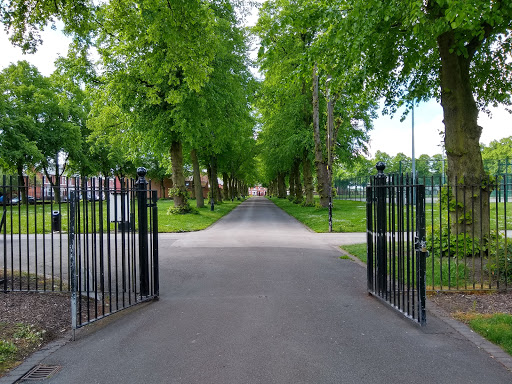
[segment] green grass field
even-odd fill
[[[333,232],[366,232],[366,202],[342,200],[333,200]],[[305,207],[295,204],[287,199],[274,198],[269,199],[289,214],[297,219],[316,232],[328,232],[329,225],[328,220],[328,208],[322,208],[317,205],[312,207]]]
[[[6,233],[20,234],[51,233],[51,227],[52,211],[59,211],[61,216],[61,231],[65,233],[68,229],[69,208],[67,202],[60,205],[23,205],[6,207]],[[228,213],[242,202],[237,200],[216,204],[213,213],[208,205],[200,209],[195,208],[193,213],[181,215],[167,215],[168,208],[173,205],[173,201],[161,199],[158,203],[158,226],[159,232],[185,232],[201,230],[206,228]],[[83,231],[86,225],[89,231],[114,230],[116,225],[110,222],[107,213],[107,202],[88,203],[80,202],[80,217],[76,217]],[[191,206],[195,207],[195,200],[190,200]]]

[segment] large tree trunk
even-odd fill
[[[306,197],[305,206],[314,206],[314,189],[312,172],[311,167],[311,162],[308,155],[307,151],[305,151],[303,162],[303,166],[304,184]]]
[[[191,153],[191,157],[193,168],[193,179],[194,189],[196,200],[196,205],[198,209],[204,207],[204,200],[202,187],[201,180],[200,168],[196,150],[192,148]]]
[[[473,234],[481,239],[489,231],[490,221],[490,213],[489,198],[491,190],[487,183],[483,182],[486,178],[480,150],[480,139],[482,128],[477,124],[478,110],[473,94],[470,78],[470,67],[472,56],[457,55],[455,45],[455,39],[453,31],[449,31],[438,37],[438,44],[441,60],[440,80],[441,84],[441,102],[444,114],[445,134],[445,146],[448,162],[448,169],[447,174],[452,196],[461,205],[451,204],[451,232]]]
[[[229,176],[227,172],[224,172],[222,173],[223,177],[223,192],[224,200],[228,201],[230,198],[230,197]]]
[[[303,192],[301,180],[300,169],[300,160],[296,159],[294,162],[294,167],[295,183],[294,181],[295,189],[295,198],[294,202],[300,205],[303,201]]]
[[[185,180],[183,169],[183,160],[182,143],[178,141],[174,141],[171,143],[170,156],[171,154],[172,174],[172,178],[173,184],[172,195],[174,202],[174,208],[180,211],[185,212],[189,210]]]
[[[215,203],[223,202],[222,201],[222,197],[220,191],[218,180],[217,165],[217,158],[214,156],[212,156],[211,161],[211,175],[212,179],[211,181],[213,194]]]
[[[327,164],[324,158],[323,153],[320,132],[319,110],[318,81],[317,67],[315,64],[313,71],[313,125],[314,133],[315,155],[315,164],[317,176],[317,189],[320,199],[320,205],[323,207],[328,207],[329,203],[328,193],[330,188],[328,175]]]
[[[294,165],[293,163],[289,174],[289,193],[288,198],[293,201],[295,197],[295,179],[296,181]]]
[[[281,173],[278,173],[277,180],[278,198],[285,198],[287,197],[286,190],[285,175],[283,172],[279,172]]]

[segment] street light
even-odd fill
[[[332,101],[330,95],[329,84],[332,79],[329,75],[326,81],[327,93],[327,112],[328,112],[327,116],[328,122],[327,126],[328,166],[328,181],[329,189],[328,193],[329,205],[329,233],[333,232],[332,231],[332,156],[331,149],[332,145],[333,123],[333,108]]]

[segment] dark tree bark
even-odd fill
[[[196,200],[196,205],[198,209],[204,207],[204,202],[203,191],[201,182],[201,178],[199,162],[196,150],[192,148],[191,153],[191,158],[193,166],[193,188]]]
[[[453,49],[456,41],[453,31],[448,31],[440,36],[437,40],[441,61],[440,78],[441,86],[441,102],[444,114],[445,134],[445,146],[448,163],[448,182],[455,199],[455,193],[458,203],[463,203],[458,206],[454,204],[450,213],[451,217],[452,232],[472,234],[480,238],[489,232],[490,220],[490,211],[489,198],[491,190],[487,183],[483,182],[486,178],[480,150],[480,139],[482,128],[477,124],[478,108],[473,95],[470,76],[470,66],[475,51],[469,50],[469,56],[460,55]],[[484,206],[480,211],[480,198]],[[478,207],[471,212],[472,207]],[[462,185],[468,186],[463,189]]]
[[[285,198],[287,197],[286,190],[285,175],[282,171],[281,173],[278,173],[277,180],[277,186],[278,194],[278,198]]]
[[[323,207],[328,207],[329,203],[328,195],[330,186],[328,174],[327,163],[323,155],[322,145],[320,132],[319,109],[318,86],[318,80],[317,67],[315,64],[313,71],[313,125],[314,133],[315,155],[315,164],[317,176],[317,189],[320,199],[320,205]]]
[[[292,164],[289,175],[289,193],[288,197],[290,200],[294,200],[295,198],[295,180],[296,180],[294,164]]]
[[[172,169],[173,192],[174,207],[182,210],[186,210],[188,206],[188,201],[186,193],[185,179],[183,171],[183,160],[182,143],[179,141],[173,141],[171,144],[171,148],[170,153],[171,157]]]
[[[211,181],[213,194],[215,203],[222,202],[222,198],[220,190],[218,181],[217,164],[217,158],[214,156],[212,156],[211,161],[211,173],[212,179]]]
[[[306,197],[305,204],[307,206],[314,206],[314,189],[312,172],[311,167],[311,162],[308,155],[307,151],[305,151],[304,156],[303,162],[303,166],[304,184]]]
[[[224,200],[226,200],[226,201],[230,199],[229,177],[229,176],[227,172],[223,172],[223,190]]]
[[[294,162],[294,167],[295,183],[294,181],[295,189],[295,198],[294,202],[300,205],[303,201],[303,192],[301,180],[300,167],[300,161],[301,160],[297,159]]]

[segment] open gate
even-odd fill
[[[407,317],[422,325],[426,325],[426,283],[425,278],[426,266],[425,199],[425,187],[416,183],[412,177],[401,175],[384,175],[385,164],[380,161],[377,165],[378,174],[371,181],[367,188],[367,276],[369,293],[391,305]]]

